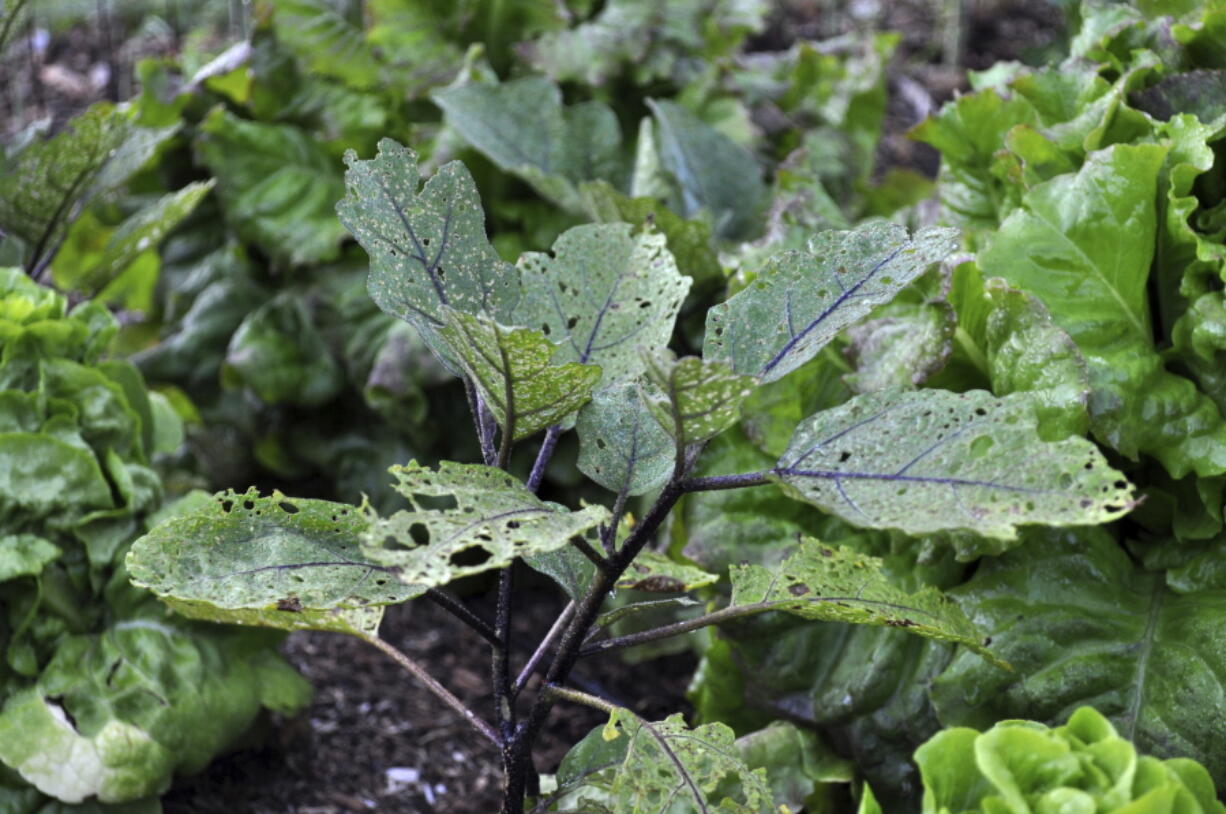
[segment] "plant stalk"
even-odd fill
[[[375,635],[360,635],[362,639],[385,653],[418,679],[432,692],[455,711],[481,734],[495,744],[502,746],[502,740],[495,729],[482,719],[432,676],[417,662],[389,643]]]
[[[495,630],[484,620],[478,616],[457,598],[438,588],[428,588],[424,596],[454,615],[492,644],[497,644],[498,640]]]
[[[513,696],[518,696],[533,674],[548,651],[554,644],[572,618],[576,608],[575,602],[571,600],[562,611],[525,665],[518,677],[512,689]]]
[[[534,462],[527,484],[528,489],[533,493],[537,492],[544,475],[547,465],[555,450],[558,439],[561,433],[561,425],[553,425],[548,428],[537,457]]]

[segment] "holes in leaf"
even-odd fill
[[[541,327],[541,331],[544,335],[549,336],[551,332],[550,326],[546,323],[542,323]]]
[[[278,502],[278,507],[287,514],[296,514],[300,510],[294,505],[287,501]]]
[[[229,513],[233,510],[234,504],[232,500],[226,499],[221,502],[221,507],[223,512]]]
[[[486,549],[479,547],[471,547],[453,552],[449,558],[449,564],[453,567],[460,568],[481,566],[488,562],[492,557],[492,553]]]
[[[604,450],[607,446],[606,442],[602,438],[597,437],[595,442],[598,449]]]
[[[422,523],[415,523],[410,525],[409,530],[409,536],[413,543],[419,546],[428,545],[430,541],[430,536],[429,529]]]
[[[567,319],[566,325],[568,330],[573,330],[577,324],[579,317],[573,316]]]
[[[839,460],[840,463],[844,463],[850,459],[851,455],[849,451],[845,450],[840,453]]]

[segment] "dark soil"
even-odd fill
[[[181,781],[163,800],[166,814],[330,814],[369,811],[413,813],[486,814],[499,810],[501,777],[497,750],[381,652],[349,636],[303,632],[289,638],[284,652],[317,689],[312,705],[298,719],[274,723],[262,748],[246,750],[215,761],[205,773]],[[422,600],[389,609],[380,635],[424,665],[467,704],[489,719],[493,707],[489,695],[489,647],[478,635],[433,603]],[[572,684],[656,720],[689,708],[683,694],[696,663],[692,656],[672,656],[634,667],[622,663],[614,654],[579,665]],[[551,773],[569,748],[608,717],[587,707],[560,706],[555,709],[536,755],[539,770]],[[562,606],[555,591],[543,589],[526,595],[517,610],[514,628],[519,668]],[[473,601],[472,608],[489,619],[489,609]]]

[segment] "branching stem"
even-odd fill
[[[455,597],[438,588],[428,588],[424,596],[451,613],[475,631],[492,644],[497,644],[498,640],[494,628],[482,619]]]
[[[546,469],[555,449],[561,430],[560,425],[553,425],[548,428],[537,457],[534,462],[527,484],[528,489],[535,494],[538,490]]]
[[[575,601],[571,601],[562,611],[527,662],[517,678],[512,690],[513,696],[518,696],[540,664],[548,652],[554,645],[566,626],[570,621],[576,609]]]

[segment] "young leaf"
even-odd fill
[[[668,345],[678,311],[691,283],[679,273],[662,235],[647,228],[635,235],[628,223],[580,225],[562,234],[553,244],[553,256],[534,252],[523,255],[519,262],[523,293],[514,314],[514,323],[540,329],[554,343],[562,343],[555,358],[560,362],[592,363],[602,367],[601,386],[636,380],[646,367],[640,349],[652,354]]]
[[[382,611],[380,606],[404,601],[422,593],[425,588],[400,582],[393,569],[366,556],[359,545],[370,520],[351,506],[319,500],[288,498],[278,493],[262,498],[254,488],[245,493],[221,492],[201,508],[170,519],[134,543],[126,560],[134,583],[148,588],[181,613],[194,618],[289,629],[311,629],[375,633]]]
[[[734,371],[768,382],[778,379],[807,362],[842,330],[866,315],[875,307],[890,300],[931,265],[943,259],[956,248],[956,231],[940,228],[924,229],[910,239],[902,226],[878,222],[850,231],[822,231],[810,241],[808,252],[789,251],[773,256],[750,286],[708,312],[703,357],[728,363]]]
[[[598,484],[614,492],[625,490],[627,495],[643,494],[663,484],[671,473],[675,458],[674,447],[670,437],[640,398],[636,386],[627,384],[599,391],[579,412],[576,427],[580,446],[577,467]]]
[[[736,422],[740,404],[753,390],[754,381],[751,377],[734,374],[726,364],[690,357],[678,360],[666,349],[661,354],[647,358],[647,387],[643,388],[642,397],[656,420],[673,438],[678,448],[683,448],[710,439]]]
[[[761,221],[769,196],[756,160],[751,153],[673,101],[647,99],[658,126],[659,149],[662,165],[673,177],[681,193],[681,214],[687,218],[704,209],[710,213],[718,236],[733,240],[749,239],[761,232]]]
[[[443,307],[445,322],[438,334],[448,343],[449,353],[461,366],[480,391],[503,430],[515,441],[561,421],[576,411],[591,398],[591,392],[601,375],[600,367],[570,362],[558,365],[552,362],[559,348],[538,331],[503,326],[494,320]]]
[[[218,180],[218,190],[227,216],[242,237],[258,244],[271,254],[296,265],[336,259],[344,230],[334,217],[333,206],[344,190],[333,156],[304,130],[290,125],[277,125],[244,120],[218,107],[203,122],[195,145],[201,159]]]
[[[644,551],[637,556],[631,566],[614,584],[613,588],[664,594],[686,592],[714,584],[719,579],[716,575],[695,566],[675,561],[658,552]],[[534,569],[550,576],[562,587],[571,598],[580,601],[587,592],[595,572],[595,564],[575,548],[568,547],[529,556],[524,559]]]
[[[584,210],[577,188],[579,181],[601,179],[617,182],[621,173],[621,133],[615,113],[602,102],[588,102],[564,108],[559,87],[544,77],[530,76],[500,84],[472,83],[435,92],[431,97],[444,111],[447,123],[458,131],[462,137],[502,169],[523,177],[554,203],[577,214]]]
[[[610,517],[604,506],[588,506],[577,512],[540,500],[512,475],[493,467],[443,462],[435,472],[414,462],[390,470],[398,481],[394,488],[409,500],[413,510],[397,512],[386,519],[371,515],[363,537],[363,550],[371,559],[391,568],[407,584],[434,587],[467,575],[504,567],[517,557],[553,551],[567,545],[570,539],[593,530]],[[436,509],[421,497],[453,499],[454,508]]]
[[[847,548],[826,546],[813,538],[804,538],[796,552],[774,568],[751,565],[735,565],[728,569],[733,591],[730,606],[758,612],[780,611],[815,620],[894,627],[929,638],[961,644],[998,666],[1007,666],[983,645],[984,637],[951,599],[928,586],[915,593],[907,593],[890,582],[882,571],[882,561]]]
[[[421,189],[416,153],[389,139],[383,139],[376,158],[360,162],[354,153],[346,153],[346,196],[336,206],[338,217],[370,256],[371,271],[368,286],[371,297],[385,311],[414,325],[436,352],[447,356],[448,348],[435,334],[444,322],[443,306],[508,322],[519,297],[519,276],[514,266],[502,260],[485,237],[483,209],[472,178],[461,162],[445,164]]]
[[[963,529],[999,539],[1014,539],[1021,524],[1069,525],[1103,523],[1123,515],[1135,505],[1132,485],[1110,467],[1093,443],[1077,436],[1052,443],[1039,440],[1032,400],[1021,394],[1000,399],[980,390],[962,393],[926,389],[922,391],[887,391],[859,396],[841,406],[817,414],[799,426],[788,449],[771,473],[788,495],[817,505],[856,525],[873,528],[896,528],[911,534]]]
[[[360,19],[356,22],[350,20],[332,3],[325,0],[274,0],[275,14],[273,19],[278,41],[282,42],[309,66],[311,73],[336,77],[354,88],[365,89],[376,85],[380,77],[380,66],[365,38]]]
[[[593,731],[570,751],[558,771],[559,792],[535,811],[593,814],[667,814],[672,811],[735,812],[742,814],[767,814],[772,811],[772,794],[763,769],[749,770],[736,745],[732,729],[718,722],[690,729],[678,713],[661,722],[648,722],[626,708],[614,708],[605,727]],[[722,796],[722,788],[735,788],[734,796]]]

